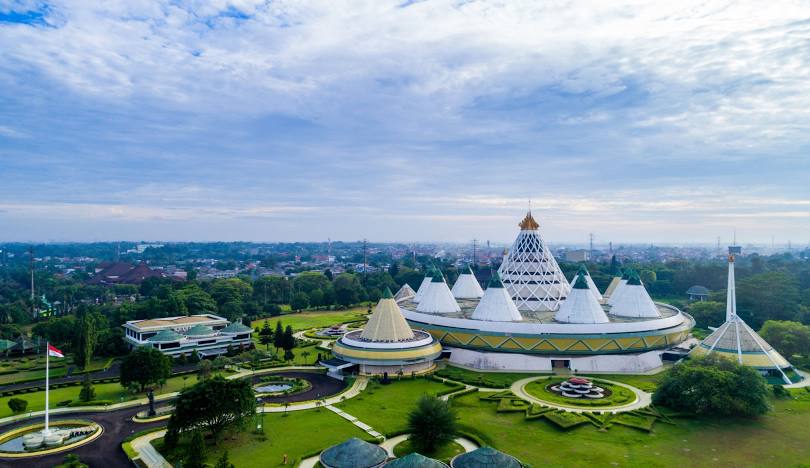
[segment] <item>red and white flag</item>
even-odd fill
[[[64,355],[62,351],[53,346],[49,344],[48,345],[48,355],[52,357],[63,358],[64,358]]]

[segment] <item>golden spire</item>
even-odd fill
[[[530,210],[526,215],[524,219],[520,222],[519,227],[523,230],[537,230],[539,227],[539,225],[533,217]]]

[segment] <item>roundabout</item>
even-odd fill
[[[624,412],[643,408],[650,405],[652,395],[629,385],[615,381],[577,377],[565,378],[549,376],[539,376],[526,378],[513,383],[510,390],[518,397],[532,403],[573,412]]]
[[[67,451],[91,442],[98,438],[103,433],[103,427],[95,422],[83,420],[69,420],[52,424],[46,433],[44,424],[33,424],[16,428],[0,435],[0,457],[15,458],[21,458],[34,457]]]

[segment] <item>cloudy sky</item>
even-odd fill
[[[280,1],[0,0],[0,240],[308,240],[368,238],[377,241],[512,239],[529,201],[547,237],[558,242],[584,242],[591,231],[598,241],[705,242],[729,238],[734,228],[743,241],[810,242],[810,6],[807,2],[690,1],[664,2],[624,1]]]

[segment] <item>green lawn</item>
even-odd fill
[[[300,458],[313,455],[322,450],[353,437],[370,440],[367,434],[341,417],[325,409],[318,410],[292,411],[286,417],[277,413],[265,413],[264,418],[267,439],[262,441],[248,429],[239,432],[234,439],[226,438],[216,446],[208,445],[208,463],[213,466],[224,450],[228,450],[229,460],[237,467],[250,467],[254,466],[271,467],[282,466],[283,457],[286,453],[288,457],[287,467],[295,466],[294,461]],[[178,457],[174,454],[164,454],[169,456],[169,461],[176,463]],[[162,446],[162,438],[154,444],[160,450]],[[182,446],[174,453],[183,453]]]
[[[760,418],[751,420],[723,419],[677,419],[677,426],[657,423],[650,434],[633,429],[615,425],[606,432],[600,432],[590,424],[565,432],[544,420],[526,420],[523,413],[498,413],[494,410],[498,403],[480,401],[478,395],[466,395],[453,400],[462,424],[471,428],[486,439],[487,443],[534,466],[643,466],[647,467],[760,466],[797,466],[810,460],[810,446],[807,442],[807,428],[810,424],[810,393],[805,392],[807,401],[774,401],[774,412]]]
[[[366,317],[367,307],[360,307],[351,309],[336,311],[306,311],[298,313],[292,313],[270,318],[253,321],[251,324],[254,329],[260,330],[266,319],[275,331],[276,322],[281,321],[283,328],[288,325],[292,326],[295,331],[300,331],[315,327],[326,327]]]
[[[405,429],[409,412],[413,409],[418,398],[424,394],[432,394],[450,388],[443,383],[421,378],[412,379],[394,380],[388,385],[370,383],[368,388],[360,395],[335,406],[356,417],[361,421],[368,424],[381,433],[389,434],[401,431]]]
[[[525,378],[549,374],[527,373],[512,373],[490,372],[477,372],[449,365],[438,371],[435,375],[481,387],[498,388],[506,388],[516,381]]]
[[[418,452],[425,456],[442,461],[449,464],[450,460],[455,456],[464,453],[464,448],[458,443],[452,441],[437,449],[431,453]],[[399,458],[417,451],[411,444],[410,440],[406,440],[394,446],[394,454]]]
[[[11,374],[0,375],[0,385],[6,385],[18,382],[27,382],[39,379],[45,380],[45,358],[36,358],[30,357],[23,361],[19,359],[3,360],[0,366],[0,371],[5,371],[15,369],[20,369],[19,371]],[[50,377],[55,378],[62,377],[66,375],[68,365],[72,365],[72,361],[69,357],[67,360],[59,359],[52,359],[50,363]],[[101,370],[109,362],[109,358],[93,358],[91,362],[88,370],[92,371]],[[25,370],[26,367],[36,368],[34,370]]]
[[[612,380],[630,385],[642,390],[650,393],[654,392],[658,385],[662,380],[666,374],[666,370],[653,375],[637,375],[611,374],[585,375],[585,377],[596,379]]]
[[[114,403],[145,397],[145,393],[137,394],[130,393],[118,383],[104,383],[102,384],[94,384],[96,395],[95,400],[110,400]],[[29,402],[26,412],[43,410],[45,406],[45,391],[26,393],[0,398],[0,418],[13,415],[8,405],[8,399],[13,398],[20,398]],[[57,408],[57,403],[67,400],[78,401],[81,385],[61,388],[52,388],[49,393],[49,400],[50,408]],[[168,379],[164,387],[155,391],[156,395],[178,391],[197,382],[197,377],[194,373],[184,376],[178,376]]]

